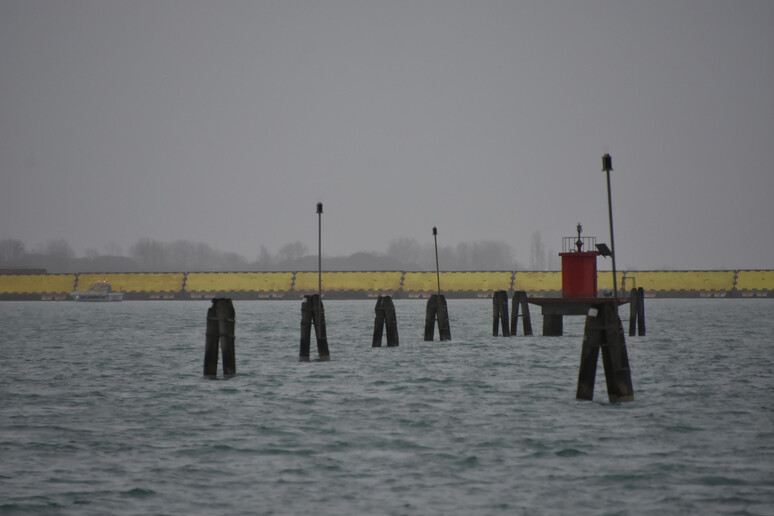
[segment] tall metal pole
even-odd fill
[[[603,164],[603,168],[602,170],[606,172],[609,215],[610,234],[611,242],[612,267],[613,271],[614,299],[618,299],[615,251],[613,221],[613,216],[611,195],[610,172],[613,170],[612,165],[612,159],[610,154],[605,154],[602,158]]]
[[[321,202],[317,202],[318,226],[318,294],[321,301],[322,296],[321,281],[321,216],[323,212],[323,205]]]
[[[437,277],[438,295],[441,295],[440,283],[439,266],[438,258],[437,237],[437,228],[433,226],[433,232],[435,247],[435,251],[436,267]]]

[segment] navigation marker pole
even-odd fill
[[[437,227],[433,227],[433,232],[435,248],[436,271],[437,273],[437,287],[438,295],[441,295],[440,283],[439,266],[438,256],[437,237]]]
[[[612,159],[610,154],[606,154],[602,157],[603,167],[602,171],[606,172],[607,184],[607,190],[609,214],[609,220],[611,244],[611,252],[613,276],[614,296],[613,296],[617,303],[618,296],[617,285],[615,251],[613,223],[613,217],[611,196],[610,173],[613,170],[612,165]]]
[[[322,295],[321,282],[321,216],[323,212],[323,205],[321,202],[317,202],[318,226],[318,294],[321,300]]]
[[[322,203],[317,202],[318,226],[318,293],[311,295],[305,295],[302,304],[302,311],[301,332],[299,361],[310,361],[310,351],[311,329],[314,327],[317,344],[319,361],[325,361],[330,360],[330,355],[327,340],[327,335],[324,310],[322,300],[321,277],[321,215],[323,211]]]
[[[427,302],[424,341],[432,341],[433,337],[435,322],[437,319],[439,332],[439,339],[442,341],[451,339],[447,305],[445,298],[441,293],[437,240],[437,228],[433,226],[433,233],[435,244],[436,274],[437,274],[437,293],[430,296]]]

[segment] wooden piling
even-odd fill
[[[522,324],[524,336],[531,336],[533,335],[530,315],[526,292],[524,291],[515,291],[513,298],[513,303],[510,327],[511,335],[517,335],[519,312],[520,308],[521,310]]]
[[[433,341],[434,336],[435,320],[437,312],[437,295],[431,295],[428,299],[426,307],[426,312],[424,336],[424,341]]]
[[[432,294],[428,300],[426,311],[426,316],[424,338],[425,341],[432,341],[434,337],[434,331],[435,323],[437,320],[440,341],[451,340],[450,327],[449,323],[448,310],[445,296],[437,294]]]
[[[203,375],[207,378],[215,379],[217,375],[217,371],[219,352],[219,340],[220,338],[218,320],[215,307],[215,299],[212,306],[208,309],[206,319],[205,349],[204,366]]]
[[[644,336],[646,333],[644,303],[644,291],[643,287],[636,288],[638,289],[632,288],[630,294],[630,308],[629,331],[629,336],[635,336],[635,329],[638,336]]]
[[[310,361],[310,351],[311,329],[314,327],[318,351],[318,357],[320,361],[325,361],[330,360],[323,304],[318,293],[313,295],[305,295],[302,305],[301,335],[299,361]]]
[[[507,292],[503,290],[493,292],[493,336],[498,336],[499,332],[499,327],[501,324],[503,331],[503,336],[510,336],[508,302],[508,297]]]
[[[637,319],[638,313],[638,302],[637,289],[633,287],[630,292],[629,313],[629,336],[634,336],[636,332]]]
[[[394,347],[399,345],[396,316],[394,306],[390,296],[378,296],[375,308],[375,316],[373,340],[372,347],[381,347],[383,333],[386,324],[387,347]]]
[[[205,377],[214,379],[217,375],[219,348],[222,355],[224,377],[231,377],[236,374],[235,355],[235,311],[231,299],[225,298],[217,298],[212,300],[212,304],[207,313],[205,343],[205,353],[203,373]]]
[[[644,288],[640,286],[637,290],[638,308],[637,317],[638,325],[638,336],[645,336],[646,334],[645,318],[644,295]]]
[[[601,348],[609,400],[611,403],[633,401],[634,397],[626,345],[622,326],[615,303],[605,303],[596,305],[590,309],[586,319],[576,395],[577,400],[592,400],[593,396],[598,357]]]

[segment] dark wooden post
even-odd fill
[[[426,314],[424,336],[424,341],[433,341],[434,336],[435,320],[437,313],[437,295],[431,295],[428,300],[426,307]]]
[[[594,305],[587,315],[581,354],[581,358],[576,396],[577,400],[593,400],[595,377],[599,352],[601,348],[609,400],[611,403],[633,401],[634,397],[627,351],[621,322],[617,312],[616,302]]]
[[[394,305],[390,296],[385,296],[384,306],[386,327],[387,347],[395,347],[399,346],[399,340],[397,322],[396,314]]]
[[[219,340],[220,338],[218,320],[215,307],[215,300],[213,300],[211,305],[207,312],[206,321],[205,347],[204,368],[203,375],[207,378],[216,378],[219,355]]]
[[[638,336],[644,336],[646,333],[644,303],[644,289],[640,287],[636,289],[634,288],[631,289],[630,298],[629,336],[635,336],[635,329]]]
[[[449,319],[447,303],[444,295],[439,295],[438,308],[438,319],[439,339],[442,341],[451,340]]]
[[[310,296],[306,295],[302,304],[302,308],[301,333],[299,359],[301,361],[310,361],[310,346],[312,322],[312,308],[309,300]]]
[[[637,316],[638,326],[638,336],[645,336],[646,334],[645,318],[644,295],[644,288],[640,286],[637,290],[638,308]]]
[[[508,301],[507,291],[501,290],[493,292],[493,336],[497,336],[499,332],[499,327],[501,324],[503,331],[503,336],[510,336]]]
[[[315,332],[315,336],[317,341],[318,355],[320,361],[330,360],[330,356],[328,346],[323,304],[318,294],[304,296],[305,300],[302,304],[302,311],[301,334],[299,361],[309,361],[310,357],[310,351],[311,329],[313,325]]]
[[[375,309],[374,332],[373,331],[372,347],[381,347],[382,338],[385,321],[385,315],[383,306],[384,298],[380,295],[377,299]]]
[[[524,336],[531,336],[533,335],[530,315],[526,292],[524,291],[515,291],[513,298],[513,303],[511,321],[510,327],[511,331],[511,335],[517,335],[519,310],[521,307],[521,312],[523,332]]]
[[[204,367],[203,375],[208,378],[215,378],[217,374],[219,347],[222,354],[224,377],[231,377],[236,374],[235,355],[235,311],[231,299],[225,298],[217,298],[212,300],[212,304],[207,313]]]
[[[432,341],[434,334],[434,326],[437,319],[440,341],[451,340],[450,328],[447,304],[445,296],[437,294],[432,294],[428,300],[426,311],[426,316],[424,338],[425,341]]]
[[[397,323],[394,306],[390,296],[378,296],[375,308],[375,318],[373,340],[372,347],[381,347],[382,337],[386,323],[387,347],[394,347],[399,345],[398,333],[397,328]]]
[[[634,336],[636,331],[637,320],[638,312],[638,304],[637,289],[633,287],[630,292],[630,301],[629,306],[630,310],[629,325],[629,336]]]
[[[576,400],[592,400],[594,391],[596,373],[601,340],[600,336],[601,330],[600,318],[598,312],[600,309],[598,306],[590,309],[585,322],[584,336],[582,344],[581,356],[576,396]]]
[[[326,325],[323,304],[320,295],[313,295],[312,297],[314,306],[315,308],[313,312],[313,320],[316,336],[319,360],[323,361],[330,360],[330,356],[328,347]]]

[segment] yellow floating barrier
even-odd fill
[[[601,290],[606,289],[611,291],[614,289],[612,270],[601,271],[597,270],[597,286],[598,294]],[[616,270],[616,280],[619,293],[623,290],[626,296],[629,290],[640,285],[632,285],[625,273]]]
[[[514,276],[514,283],[513,287],[515,291],[538,292],[562,292],[562,273],[558,271],[538,272],[530,271],[517,271]]]
[[[718,292],[722,291],[729,292],[733,290],[735,271],[628,271],[626,275],[626,287],[630,289],[634,287],[638,288],[642,287],[646,292]]]
[[[498,290],[510,290],[514,274],[509,271],[452,271],[450,272],[440,272],[441,292],[474,292],[489,295]],[[407,293],[432,293],[438,291],[438,278],[436,272],[406,272],[404,277],[403,288]]]
[[[186,291],[191,292],[252,292],[283,293],[291,290],[293,276],[293,272],[222,272],[220,273],[188,273],[186,280]]]
[[[321,277],[323,292],[344,292],[348,291],[371,292],[393,292],[400,289],[403,273],[399,271],[373,271],[371,272],[323,272]],[[312,293],[318,290],[319,281],[317,272],[298,272],[295,274],[294,291],[301,293]]]
[[[75,274],[38,274],[36,275],[0,275],[0,294],[68,294],[74,290],[76,279]]]
[[[88,290],[91,285],[96,282],[106,280],[114,292],[139,293],[149,293],[160,292],[173,293],[182,292],[185,273],[83,273],[78,275],[77,290]]]
[[[741,291],[774,292],[774,270],[740,270],[737,275],[736,288]]]

